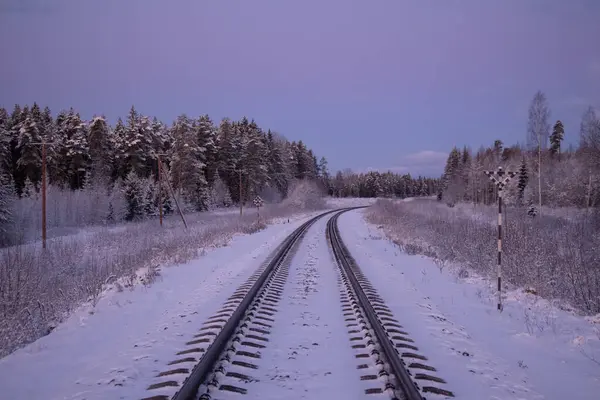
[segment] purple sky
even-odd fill
[[[175,1],[135,0],[124,1],[0,0],[0,105],[12,109],[13,104],[38,102],[56,111],[73,106],[86,118],[103,113],[112,120],[126,114],[132,103],[144,114],[155,115],[169,123],[182,112],[195,116],[207,113],[217,121],[224,117],[253,116],[262,127],[274,129],[292,140],[301,140],[329,159],[331,169],[390,169],[439,175],[448,152],[453,145],[488,146],[498,137],[508,144],[524,141],[528,103],[538,88],[548,94],[553,120],[562,119],[569,141],[577,141],[580,116],[587,105],[600,106],[600,0],[409,1],[389,0],[367,1],[340,0],[266,1]]]

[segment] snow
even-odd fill
[[[365,274],[414,340],[421,353],[429,358],[429,363],[438,370],[437,374],[448,382],[447,389],[452,390],[459,399],[597,399],[600,392],[600,317],[587,318],[559,309],[533,295],[519,291],[508,293],[502,314],[496,310],[495,294],[490,284],[483,279],[472,275],[464,279],[456,277],[457,268],[451,266],[441,270],[430,258],[402,254],[397,246],[388,241],[380,230],[364,221],[361,211],[352,211],[339,218],[341,236]]]
[[[326,203],[328,207],[333,208],[355,207],[362,206],[368,206],[374,203],[378,199],[374,198],[346,198],[326,197]]]
[[[361,210],[345,213],[339,220],[342,238],[368,278],[431,365],[437,369],[436,375],[449,382],[444,387],[461,399],[551,399],[597,399],[600,392],[600,316],[581,317],[521,290],[507,293],[503,313],[497,313],[493,285],[472,273],[464,278],[457,278],[457,267],[451,265],[441,269],[427,257],[405,255],[374,226],[364,221]],[[140,398],[148,395],[147,387],[188,340],[240,285],[261,265],[284,238],[310,216],[306,214],[271,226],[253,235],[235,235],[229,246],[213,249],[199,259],[178,266],[163,268],[157,281],[149,287],[141,285],[120,292],[115,288],[103,293],[97,307],[83,306],[50,334],[0,360],[0,385],[3,399],[87,399]],[[352,348],[341,305],[337,270],[325,238],[326,216],[310,228],[290,263],[289,276],[284,286],[267,345],[261,352],[261,359],[253,361],[260,367],[250,373],[257,380],[244,383],[248,399],[289,398],[364,398],[364,390],[377,383],[359,379],[367,371],[357,369],[356,350]],[[219,398],[240,397],[237,393],[219,392]],[[348,202],[366,199],[342,199]]]
[[[0,360],[0,386],[3,398],[20,399],[78,399],[139,398],[147,395],[146,388],[153,378],[172,359],[175,349],[183,344],[241,283],[250,276],[284,238],[309,217],[305,216],[289,224],[272,225],[253,235],[236,235],[229,246],[209,251],[207,255],[186,264],[161,269],[161,276],[151,287],[137,286],[131,290],[106,292],[95,308],[82,307],[50,334]],[[30,384],[33,376],[35,384]]]
[[[291,263],[288,278],[283,290],[282,296],[268,340],[268,346],[261,350],[261,359],[251,361],[260,367],[251,371],[252,378],[257,380],[246,384],[247,392],[244,399],[280,399],[285,398],[338,399],[352,399],[363,393],[367,387],[365,381],[361,381],[359,371],[356,367],[360,363],[354,357],[342,312],[337,282],[338,274],[325,238],[327,217],[321,219],[309,229]],[[239,394],[222,391],[216,396],[220,399],[239,398]],[[240,385],[238,379],[230,378],[220,384]]]

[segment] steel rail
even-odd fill
[[[347,276],[357,296],[359,302],[359,306],[364,310],[366,317],[372,328],[395,377],[397,381],[401,386],[400,390],[406,395],[407,400],[424,400],[418,388],[404,364],[379,320],[376,312],[367,297],[354,273],[353,269],[358,268],[341,238],[337,222],[340,215],[351,210],[347,209],[339,212],[329,219],[327,225],[327,230],[332,249],[335,257],[338,264]]]

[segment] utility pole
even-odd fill
[[[46,249],[47,229],[46,206],[46,147],[45,142],[42,142],[42,241],[43,249]]]
[[[166,179],[167,186],[173,199],[174,200],[179,213],[182,220],[186,229],[188,228],[188,226],[183,213],[180,207],[177,199],[174,193],[169,180]],[[156,154],[157,158],[159,171],[160,176],[159,181],[160,183],[162,180],[162,175],[160,171],[162,171],[162,165],[161,161],[160,156],[166,154]],[[162,227],[162,199],[159,193],[159,199],[160,205],[159,204],[160,221]],[[160,187],[161,187],[159,182],[159,192],[160,194]]]
[[[502,249],[502,191],[505,186],[516,174],[516,172],[509,171],[505,172],[502,167],[498,167],[497,171],[483,171],[488,177],[497,187],[498,199],[498,247],[497,270],[498,300],[497,307],[499,311],[502,311],[501,282],[501,271]]]
[[[239,174],[239,195],[240,213],[240,218],[242,215],[243,200],[242,197],[242,169],[238,170]]]
[[[42,193],[42,245],[43,249],[47,249],[47,214],[46,205],[47,199],[46,164],[46,146],[55,144],[53,143],[46,143],[44,139],[42,139],[42,142],[33,142],[29,144],[34,145],[40,145],[42,153],[42,189],[41,187]]]
[[[161,169],[160,155],[157,155],[157,160],[158,160],[157,164],[158,168],[158,190],[159,212],[159,217],[160,225],[162,228],[163,224],[163,214],[162,193],[162,188],[161,184],[162,178],[161,173],[162,167]]]

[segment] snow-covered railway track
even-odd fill
[[[340,272],[340,295],[345,319],[352,346],[356,351],[357,367],[363,374],[360,379],[373,381],[373,387],[366,390],[368,394],[387,392],[392,399],[420,400],[433,397],[440,398],[454,397],[452,392],[443,388],[445,381],[436,375],[436,369],[427,364],[427,358],[421,354],[415,344],[370,283],[354,260],[340,237],[337,221],[339,216],[349,210],[343,210],[331,217],[327,224],[327,235]]]
[[[284,284],[287,278],[288,268],[285,262],[311,226],[322,217],[338,210],[333,210],[321,214],[303,224],[282,242],[268,264],[263,265],[243,284],[238,288],[217,313],[207,320],[197,334],[185,343],[184,349],[178,352],[175,359],[155,378],[155,382],[148,387],[148,396],[143,400],[158,400],[167,399],[180,400],[211,399],[215,391],[222,390],[244,393],[245,389],[240,387],[218,384],[223,376],[235,377],[243,381],[251,379],[246,373],[256,367],[252,360],[260,357],[260,350],[269,339],[269,333]]]

